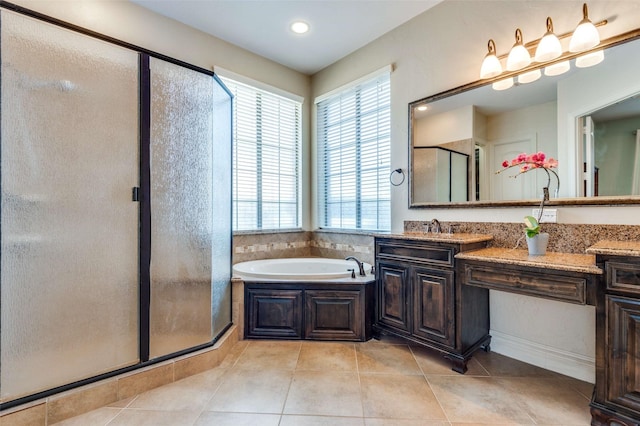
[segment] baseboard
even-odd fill
[[[595,358],[562,350],[557,348],[544,345],[492,330],[490,332],[492,337],[491,344],[491,351],[552,371],[591,383],[595,383]]]

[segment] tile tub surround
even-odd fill
[[[238,342],[238,326],[232,326],[213,347],[205,349],[107,379],[7,410],[0,412],[0,424],[9,426],[47,426],[106,406],[113,407],[123,407],[129,404],[129,399],[137,395],[209,370],[218,366]]]
[[[434,426],[519,424],[589,425],[590,421],[589,406],[592,385],[493,353],[480,353],[470,361],[469,372],[464,377],[451,371],[447,362],[432,352],[389,339],[359,343],[268,341],[240,341],[219,366],[189,378],[142,393],[126,401],[126,405],[111,405],[61,423],[56,426],[89,425],[124,426],[146,424],[191,426],[216,425],[279,425],[283,426],[338,425],[429,425]]]
[[[541,225],[544,232],[548,232],[550,236],[548,251],[568,253],[585,253],[586,249],[602,240],[633,241],[640,241],[640,225],[609,225],[545,223]],[[457,232],[466,233],[479,233],[493,235],[493,240],[489,243],[490,247],[514,248],[519,239],[524,235],[524,223],[458,222],[442,222],[443,229],[447,229],[447,226],[454,223],[458,225]],[[404,221],[404,232],[413,233],[423,233],[430,221]],[[523,237],[518,247],[524,249],[526,248],[526,242]]]
[[[245,261],[278,258],[309,257],[344,258],[348,256],[355,256],[362,261],[373,264],[374,258],[374,233],[354,233],[334,231],[317,230],[313,232],[292,232],[258,233],[253,234],[243,233],[233,235],[233,264]]]

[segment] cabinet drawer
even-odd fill
[[[560,275],[548,270],[539,272],[528,271],[483,265],[464,264],[464,284],[527,295],[580,304],[586,304],[586,297],[587,279],[585,278]]]
[[[605,265],[605,268],[607,276],[607,289],[619,291],[627,293],[640,294],[640,264],[635,264],[615,262],[608,261]]]
[[[376,252],[378,259],[396,260],[410,262],[418,262],[424,264],[437,265],[441,267],[453,267],[454,258],[455,252],[453,248],[433,245],[417,244],[412,244],[405,242],[399,243],[387,242],[377,243]]]

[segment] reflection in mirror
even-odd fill
[[[606,49],[604,62],[589,68],[576,68],[572,59],[570,72],[556,76],[545,76],[530,84],[517,84],[508,90],[498,91],[492,89],[490,80],[470,84],[471,90],[466,86],[409,104],[410,166],[409,170],[410,194],[409,207],[446,206],[464,206],[470,203],[439,198],[433,180],[424,177],[424,173],[434,167],[434,158],[426,159],[424,147],[439,147],[469,155],[469,173],[452,175],[452,179],[467,179],[452,185],[467,187],[470,202],[479,205],[522,205],[524,200],[535,201],[543,197],[542,188],[548,183],[545,173],[528,173],[515,177],[509,173],[496,174],[504,160],[512,159],[519,154],[543,151],[546,155],[559,161],[558,172],[561,184],[556,204],[598,204],[597,197],[626,197],[625,202],[640,203],[640,198],[628,200],[640,194],[640,147],[636,141],[640,111],[630,112],[632,104],[638,107],[640,90],[640,30],[633,30],[624,42],[619,41]],[[603,134],[605,127],[610,134],[627,132],[626,142],[611,142],[622,137]],[[627,116],[613,116],[609,108],[625,109]],[[584,131],[587,116],[594,125],[593,132]],[[626,122],[613,127],[612,121]],[[556,188],[549,188],[553,196]]]
[[[469,155],[439,146],[417,147],[415,151],[415,159],[417,167],[413,171],[415,179],[431,183],[420,186],[421,192],[415,194],[416,202],[458,202],[469,201],[469,187],[468,183],[469,163]],[[461,145],[467,145],[471,147],[470,141],[461,141]]]
[[[584,155],[583,169],[584,175],[583,195],[590,196],[613,196],[640,195],[640,93],[636,95],[581,117],[579,127]]]

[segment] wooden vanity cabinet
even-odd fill
[[[376,321],[374,325],[374,337],[382,334],[391,335],[439,351],[452,362],[454,371],[464,373],[467,369],[467,363],[473,352],[482,346],[488,349],[490,338],[488,333],[489,321],[488,290],[471,287],[462,288],[456,281],[454,257],[459,251],[476,249],[486,246],[485,242],[466,244],[376,237],[375,241],[376,259]]]
[[[606,425],[640,425],[640,257],[630,256],[596,255],[597,264],[605,271],[603,282],[599,289],[596,317],[596,386],[591,404],[592,426]]]
[[[245,337],[253,339],[296,339],[319,340],[362,341],[370,340],[373,314],[374,285],[372,280],[368,282],[340,283],[299,283],[245,282]]]

